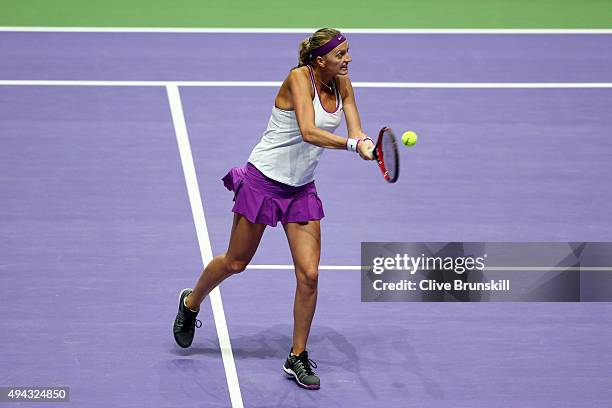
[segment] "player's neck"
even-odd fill
[[[329,93],[334,93],[334,79],[333,75],[326,75],[314,68],[313,72],[317,88]]]

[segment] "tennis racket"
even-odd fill
[[[396,139],[392,130],[390,127],[383,127],[380,131],[378,137],[373,153],[373,157],[377,161],[384,178],[388,183],[394,183],[397,181],[399,174],[399,154]]]

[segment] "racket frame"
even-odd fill
[[[395,183],[399,176],[399,152],[397,142],[394,134],[391,128],[385,125],[379,132],[378,138],[373,153],[374,158],[377,162],[385,180],[390,183]],[[394,148],[392,152],[396,165],[396,170],[393,176],[390,175],[384,160],[385,159],[382,148],[384,137],[389,138]]]

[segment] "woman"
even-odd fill
[[[267,225],[274,226],[280,221],[285,231],[294,263],[297,283],[294,308],[293,344],[283,368],[302,388],[315,389],[320,388],[320,380],[312,370],[317,365],[308,358],[306,345],[316,305],[317,295],[318,269],[320,257],[320,221],[324,216],[322,205],[318,197],[314,181],[314,171],[324,148],[349,150],[358,153],[364,160],[372,160],[373,141],[363,133],[348,72],[348,66],[351,60],[346,39],[338,30],[326,28],[319,30],[300,44],[299,65],[291,71],[279,89],[266,132],[253,150],[245,166],[232,169],[223,179],[225,186],[235,194],[234,217],[229,246],[226,253],[216,256],[205,268],[193,289],[185,289],[180,293],[179,309],[173,328],[175,340],[182,348],[191,346],[196,327],[202,323],[196,318],[201,302],[217,285],[230,276],[244,270],[254,255]],[[349,138],[333,134],[341,121],[343,111],[345,115]]]

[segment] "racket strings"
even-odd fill
[[[384,161],[384,165],[389,179],[395,179],[398,167],[397,164],[398,159],[396,151],[397,149],[393,136],[387,134],[383,136],[381,148]]]

